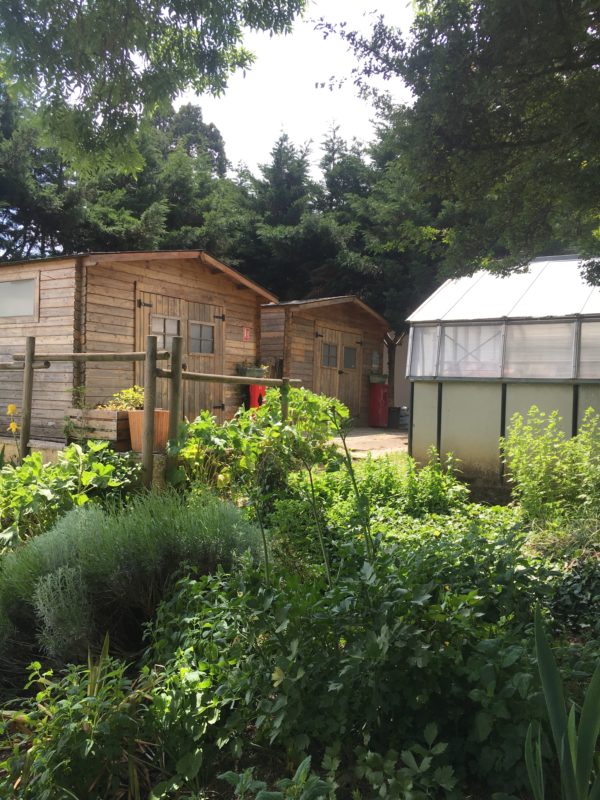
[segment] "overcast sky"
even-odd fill
[[[319,145],[333,125],[339,125],[341,135],[350,141],[354,136],[361,141],[368,141],[373,135],[372,119],[374,115],[369,103],[360,99],[351,79],[351,69],[357,62],[339,37],[331,36],[326,39],[314,28],[314,20],[322,17],[331,22],[346,21],[349,29],[369,30],[371,22],[381,13],[389,23],[408,31],[413,14],[411,0],[311,0],[303,19],[296,20],[292,34],[281,38],[249,33],[245,43],[256,55],[256,63],[246,75],[237,74],[232,77],[226,94],[220,98],[186,96],[186,100],[201,104],[205,122],[215,124],[225,139],[227,157],[236,166],[242,162],[255,172],[258,164],[268,162],[270,150],[282,131],[288,133],[294,143],[300,145],[312,140],[312,163],[319,161]],[[409,96],[398,80],[384,85],[397,100],[406,100]],[[329,80],[331,76],[348,79],[343,87],[331,91],[315,86]]]

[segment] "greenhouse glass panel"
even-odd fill
[[[588,321],[581,324],[580,356],[579,371],[579,377],[584,378],[600,378],[600,321]]]
[[[415,377],[434,377],[436,373],[437,350],[438,344],[438,326],[435,325],[431,326],[418,326],[413,329],[412,344],[410,359],[410,376]]]
[[[526,378],[549,379],[571,378],[573,374],[573,365],[575,324],[572,322],[540,323],[507,324],[504,376],[511,378]]]
[[[440,358],[439,375],[449,377],[500,377],[502,360],[502,324],[485,324],[483,325],[465,325],[461,326],[447,325],[443,329]]]

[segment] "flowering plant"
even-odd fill
[[[12,403],[7,405],[7,414],[9,418],[9,424],[7,430],[12,434],[17,452],[20,458],[19,442],[18,441],[17,434],[19,430],[19,426],[16,421],[15,418],[17,411],[17,406]]]

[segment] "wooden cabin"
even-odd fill
[[[260,304],[277,300],[271,293],[201,250],[188,251],[97,253],[24,262],[0,264],[0,361],[11,361],[13,353],[23,353],[26,336],[35,336],[37,353],[144,351],[147,334],[158,336],[158,348],[168,350],[173,335],[184,337],[184,360],[189,371],[235,374],[237,363],[257,361],[260,350]],[[107,401],[113,393],[143,382],[143,364],[95,362],[89,364],[56,362],[48,369],[35,372],[32,419],[32,439],[64,440],[64,416],[73,403],[74,391],[89,408]],[[183,415],[192,419],[203,409],[209,409],[220,419],[231,417],[240,403],[239,387],[219,384],[184,382]],[[7,431],[6,406],[11,403],[21,404],[22,375],[15,371],[0,371],[0,431]],[[167,381],[159,379],[157,405],[167,407]]]
[[[301,379],[304,386],[316,392],[337,397],[348,406],[353,417],[361,424],[366,424],[368,417],[370,374],[381,374],[383,370],[383,348],[384,334],[391,328],[384,318],[355,296],[336,297],[268,304],[262,307],[260,352],[262,362],[273,366],[278,374]]]

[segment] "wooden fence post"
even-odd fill
[[[19,462],[22,463],[23,459],[29,452],[29,443],[31,427],[33,383],[35,351],[35,346],[36,342],[35,337],[27,337],[23,370],[22,418],[21,423],[19,457]]]
[[[150,489],[152,485],[154,456],[153,457],[154,443],[155,413],[156,401],[157,361],[157,336],[149,335],[146,339],[146,351],[144,375],[144,410],[142,444],[142,466],[143,472],[142,477],[145,488]]]
[[[176,441],[178,434],[179,424],[181,417],[182,368],[183,339],[180,335],[173,338],[170,369],[171,375],[171,379],[169,401],[169,421],[168,438],[169,442]],[[174,457],[168,455],[166,465],[167,472],[171,466],[172,467],[175,461]]]
[[[281,388],[281,417],[283,422],[287,421],[289,410],[289,391],[290,385],[289,378],[283,378]]]

